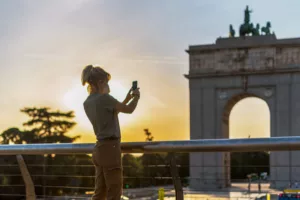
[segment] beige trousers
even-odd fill
[[[106,141],[99,142],[98,140],[94,148],[92,156],[92,160],[95,166],[95,189],[93,197],[92,195],[92,200],[121,200],[123,182],[122,184],[123,174],[121,156],[121,149],[119,140],[108,140]]]

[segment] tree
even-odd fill
[[[21,109],[21,113],[22,112],[28,115],[31,119],[23,124],[23,126],[31,128],[29,132],[32,132],[36,138],[33,142],[46,143],[68,143],[72,142],[81,137],[78,135],[73,137],[65,136],[66,132],[70,130],[76,123],[70,120],[75,117],[73,111],[66,112],[54,111],[52,113],[48,107],[37,108],[33,107],[34,108],[27,108]]]
[[[141,186],[145,186],[145,187],[149,186],[160,185],[164,184],[166,180],[164,179],[157,179],[157,177],[164,177],[168,176],[169,173],[168,164],[166,160],[166,154],[164,153],[144,153],[141,157],[140,159],[143,167],[143,178],[141,181]],[[146,137],[146,141],[151,142],[155,139],[154,138],[151,132],[149,132],[149,129],[144,129],[144,130]]]
[[[150,133],[148,129],[144,129],[146,137],[146,141],[153,141],[154,140],[154,136],[153,138],[151,131]]]
[[[33,132],[27,131],[22,131],[15,127],[5,130],[1,135],[2,139],[1,143],[4,144],[12,144],[10,143],[17,144],[30,143],[30,142],[35,140],[35,136]],[[1,169],[4,175],[5,174],[19,174],[21,169],[21,171],[27,170],[27,167],[23,165],[19,166],[22,168],[19,168],[16,162],[16,156],[1,156],[0,163],[2,165],[14,165],[18,167],[9,167],[5,169]],[[24,184],[24,182],[29,182],[31,181],[30,177],[25,176],[25,180],[20,179],[20,177],[17,177],[11,176],[4,179],[4,183],[2,180],[2,185],[15,185]],[[7,194],[15,193],[16,194],[24,194],[25,192],[24,188],[16,187],[10,188],[12,189],[7,189],[7,187],[4,187],[1,192]],[[39,164],[38,160],[43,161],[40,158],[43,156],[35,156],[33,159]],[[31,156],[24,155],[23,157],[28,159]],[[10,197],[10,199],[16,199],[16,197]],[[35,171],[36,174],[39,171]]]
[[[20,111],[28,115],[30,119],[22,125],[27,129],[21,130],[15,127],[6,130],[1,134],[3,144],[8,144],[12,143],[16,144],[45,143],[70,143],[81,137],[77,135],[73,137],[66,136],[67,132],[77,124],[73,121],[74,115],[73,111],[66,112],[52,111],[48,107],[36,108],[35,107],[31,108],[26,107],[20,110]],[[26,156],[25,154],[24,159],[28,165],[28,163],[38,165],[44,162],[43,168],[39,167],[35,168],[28,167],[31,175],[42,174],[57,174],[57,169],[55,172],[55,167],[51,167],[52,164],[69,165],[76,162],[75,156],[58,156],[57,158],[47,155],[46,159],[43,155],[33,156]],[[64,181],[58,181],[57,177],[45,177],[41,176],[39,177],[33,177],[35,185],[45,185],[49,183],[56,185],[67,185],[72,178],[68,178]],[[46,194],[45,188],[38,187],[36,190],[37,195],[45,194],[46,195],[56,195],[60,193],[60,188],[54,188],[48,189]],[[20,184],[20,177],[9,177],[8,183]],[[15,156],[7,156],[6,163],[16,163],[16,159]],[[19,169],[17,168],[13,169],[8,169],[12,172]],[[15,192],[13,193],[23,193],[25,192]],[[85,158],[90,160],[87,155]],[[17,174],[15,172],[9,174]],[[64,157],[63,160],[59,158]]]
[[[142,185],[146,186],[163,185],[168,184],[172,184],[172,179],[156,179],[152,177],[171,177],[170,166],[169,153],[158,153],[154,154],[152,153],[148,154],[144,153],[141,157],[141,162],[143,166],[143,174],[144,178],[142,184]],[[187,178],[189,175],[189,154],[187,153],[180,153],[175,155],[176,163],[176,164],[181,166],[182,167],[178,167],[179,177],[183,177],[182,182],[185,184],[189,183]],[[146,141],[151,142],[155,139],[154,138],[149,130],[150,129],[144,129],[146,137]]]
[[[138,159],[134,156],[130,154],[124,154],[122,158],[123,167],[124,181],[123,180],[125,189],[127,186],[131,188],[135,188],[139,186],[140,185],[140,181],[139,178],[142,174],[143,170],[143,167],[141,163],[140,159]]]
[[[14,143],[12,144],[35,143],[68,143],[73,142],[80,137],[79,135],[71,137],[65,135],[76,123],[70,120],[74,118],[74,111],[64,112],[57,111],[52,113],[49,108],[45,107],[43,108],[25,108],[20,111],[28,115],[32,119],[22,124],[26,127],[31,129],[22,131],[18,128],[14,127],[6,130],[1,134],[2,140],[2,144],[7,144]]]
[[[23,137],[23,132],[21,131],[17,128],[13,127],[14,128],[10,128],[6,130],[1,134],[2,140],[2,144],[8,144],[12,143],[17,144],[22,144],[23,140],[22,135]]]
[[[4,144],[19,144],[34,143],[39,140],[38,139],[34,132],[30,131],[22,131],[18,128],[14,127],[6,130],[1,134],[2,139],[1,143]]]
[[[257,173],[258,175],[263,172],[267,172],[269,175],[269,153],[265,152],[235,152],[231,153],[231,160],[230,158],[231,165],[231,179],[234,180],[245,180],[248,174]]]
[[[36,107],[30,108],[26,107],[20,110],[29,116],[30,120],[22,124],[29,129],[27,132],[33,133],[36,139],[31,142],[46,143],[70,143],[81,137],[79,135],[71,137],[65,135],[76,123],[71,120],[75,117],[73,111],[66,112],[54,111],[50,111],[50,108],[46,107],[38,108],[34,108]],[[56,163],[54,157],[53,159],[50,153],[44,160],[43,174],[54,174],[55,168],[51,167],[47,169],[46,166],[52,165]],[[55,188],[48,189],[46,193],[46,190],[44,186],[43,190],[43,194],[58,195],[60,191],[59,189]],[[57,177],[43,177],[42,179],[43,185],[46,185],[46,182],[50,182],[63,183],[61,182],[57,182]],[[70,162],[67,162],[69,157],[65,156],[65,164],[70,164]],[[64,180],[67,182],[69,180]]]

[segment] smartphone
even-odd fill
[[[138,82],[137,81],[133,81],[132,84],[132,90],[133,90],[137,89],[138,85]]]

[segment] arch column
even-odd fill
[[[247,93],[240,87],[235,87],[225,82],[227,78],[214,78],[214,83],[211,79],[193,80],[190,85],[190,99],[191,139],[204,139],[229,138],[228,119],[230,110],[236,102],[243,98],[251,96],[257,97],[265,100],[269,107],[270,111],[271,137],[282,136],[289,136],[292,130],[294,134],[299,134],[294,127],[300,128],[298,125],[291,123],[296,120],[300,121],[300,114],[291,110],[290,100],[295,105],[296,101],[292,100],[290,96],[291,87],[300,91],[300,84],[296,87],[282,82],[286,76],[280,75],[277,76],[269,76],[273,79],[265,79],[266,77],[257,76],[249,77],[251,83],[248,87]],[[230,156],[225,153],[192,153],[190,161],[191,167],[190,174],[193,178],[191,182],[191,187],[197,189],[211,188],[212,189],[227,187],[230,183],[230,168],[225,166],[230,164]],[[298,178],[294,177],[293,172],[298,173],[297,168],[291,166],[292,164],[299,161],[292,160],[291,157],[299,156],[299,152],[292,152],[286,151],[284,152],[272,152],[270,156],[270,177],[271,187],[281,188],[287,186],[290,180],[300,178],[300,171]],[[290,120],[292,115],[296,116],[295,120]],[[300,103],[297,108],[300,113]],[[263,82],[263,80],[268,80],[268,82]],[[238,76],[237,79],[242,80]],[[234,84],[234,81],[229,82]],[[230,77],[231,80],[235,78]]]

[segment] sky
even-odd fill
[[[112,95],[122,102],[133,80],[138,80],[141,93],[140,102],[134,114],[120,114],[120,120],[122,132],[122,141],[145,141],[144,129],[148,128],[153,135],[155,140],[182,140],[189,139],[189,94],[188,81],[183,75],[188,73],[189,68],[188,55],[185,51],[191,45],[214,43],[217,37],[227,37],[229,24],[233,24],[235,30],[243,22],[243,12],[247,4],[253,10],[251,21],[263,25],[267,21],[271,21],[273,30],[278,38],[300,37],[300,30],[299,23],[300,13],[298,9],[300,5],[300,0],[279,1],[273,0],[255,0],[251,1],[239,0],[211,0],[207,1],[193,0],[186,1],[172,0],[159,1],[123,0],[51,0],[46,1],[34,0],[0,0],[0,92],[2,97],[0,101],[0,133],[10,127],[17,127],[22,128],[22,124],[29,118],[20,112],[20,108],[32,106],[48,106],[56,110],[66,111],[75,110],[77,125],[69,134],[79,134],[83,137],[76,142],[95,142],[95,137],[92,128],[84,113],[82,104],[87,96],[86,88],[81,85],[80,77],[83,67],[88,64],[98,64],[111,73],[112,77],[110,84]],[[234,107],[230,116],[230,137],[246,137],[269,136],[269,117],[268,108],[264,102],[253,98],[243,100]],[[258,115],[262,120],[256,120]]]

